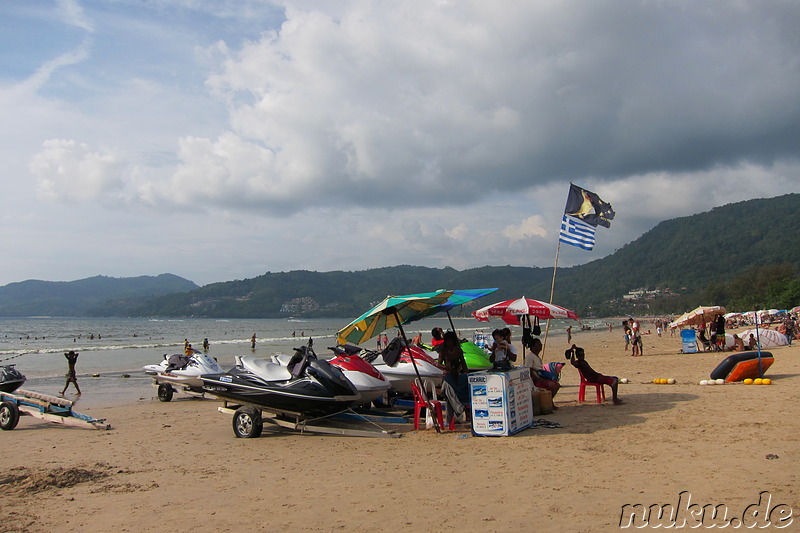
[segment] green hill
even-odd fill
[[[110,306],[119,301],[143,300],[155,296],[189,291],[199,288],[195,283],[171,274],[162,274],[158,276],[145,276],[129,278],[117,278],[98,276],[70,282],[57,282],[34,280],[13,283],[0,287],[0,316],[84,316],[92,313],[92,309],[100,305]]]

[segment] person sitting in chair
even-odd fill
[[[706,337],[705,333],[705,329],[700,329],[698,334],[698,338],[699,340],[702,344],[704,351],[708,351],[712,348],[712,344],[710,340]]]
[[[540,338],[533,338],[530,342],[529,351],[525,356],[524,364],[529,368],[533,385],[539,388],[549,390],[554,399],[560,388],[560,384],[557,381],[550,379],[549,373],[545,374],[542,361],[539,355],[543,346]]]
[[[615,405],[624,403],[618,397],[618,389],[619,379],[615,376],[606,376],[595,371],[585,360],[585,353],[583,349],[574,345],[564,353],[566,358],[570,359],[571,364],[582,374],[585,380],[589,383],[607,385],[612,389],[612,400]]]

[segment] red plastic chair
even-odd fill
[[[603,384],[593,383],[588,382],[585,378],[579,369],[580,381],[579,393],[578,402],[585,402],[585,392],[587,386],[596,386],[596,392],[597,404],[602,403],[605,399],[605,395],[604,388]]]
[[[411,385],[414,401],[414,429],[419,431],[420,425],[420,418],[422,409],[428,409],[430,404],[434,410],[434,415],[438,424],[439,428],[444,429],[443,409],[442,402],[437,400],[431,400],[425,401],[416,380]],[[449,428],[451,431],[455,431],[455,418],[451,417]]]

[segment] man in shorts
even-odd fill
[[[560,384],[556,381],[544,375],[543,363],[539,355],[543,347],[541,340],[538,338],[534,338],[531,343],[530,350],[525,356],[524,365],[530,369],[531,377],[534,386],[543,389],[550,390],[553,399],[560,388]]]
[[[590,383],[608,385],[612,391],[612,400],[615,405],[624,403],[618,397],[618,389],[619,379],[614,376],[605,376],[595,371],[584,359],[585,353],[582,348],[572,345],[572,348],[566,351],[565,355],[570,361],[573,366],[580,371],[586,381]]]

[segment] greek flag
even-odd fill
[[[568,244],[587,250],[592,250],[595,243],[595,236],[596,228],[565,214],[563,216],[559,237],[559,241]]]

